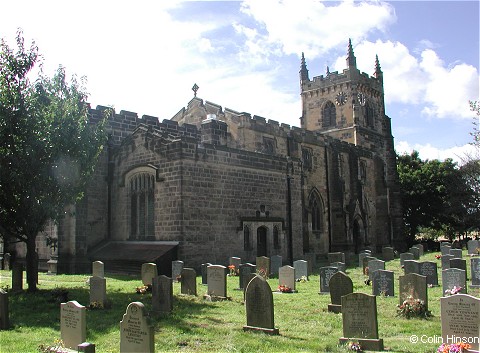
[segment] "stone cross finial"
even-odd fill
[[[192,88],[192,89],[194,92],[194,97],[196,97],[198,89],[199,89],[199,86],[195,83]]]

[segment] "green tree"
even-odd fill
[[[106,141],[105,121],[96,124],[89,122],[87,96],[82,79],[79,83],[74,76],[68,83],[64,69],[60,67],[52,78],[46,77],[40,69],[37,79],[30,81],[29,77],[33,75],[33,68],[42,62],[34,42],[27,51],[24,45],[23,33],[19,31],[16,38],[17,52],[13,51],[3,38],[0,44],[0,234],[5,242],[21,241],[26,244],[26,266],[28,290],[35,291],[38,274],[38,267],[35,241],[38,233],[42,231],[49,220],[55,220],[64,213],[65,207],[82,197],[82,193]]]

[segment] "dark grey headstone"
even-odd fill
[[[460,249],[450,249],[450,255],[451,255],[455,258],[462,258],[462,250]]]
[[[444,255],[450,255],[451,245],[449,244],[442,243],[441,247],[440,248],[442,257]]]
[[[443,293],[445,294],[447,290],[450,290],[454,288],[454,286],[462,288],[460,293],[467,294],[465,275],[465,271],[460,269],[450,268],[451,269],[442,270],[442,285]]]
[[[293,262],[293,263],[295,270],[295,278],[296,280],[301,278],[304,277],[308,280],[308,262],[305,260],[297,260]]]
[[[342,272],[346,272],[346,264],[342,262],[334,262],[329,265],[329,266],[338,268],[338,270]]]
[[[368,266],[368,262],[372,260],[379,260],[375,257],[369,256],[365,256],[362,261],[364,262],[362,263],[363,269],[363,274],[367,275],[366,269]]]
[[[385,270],[385,261],[384,261],[376,259],[374,260],[370,260],[368,263],[368,271],[369,279],[373,279],[373,275],[375,271],[380,270]]]
[[[330,266],[325,266],[327,267],[321,267],[320,270],[320,293],[329,293],[330,289],[329,288],[329,283],[330,279],[334,274],[338,272],[338,268]]]
[[[181,294],[192,295],[197,295],[196,275],[196,271],[192,268],[183,268],[181,272]]]
[[[330,278],[329,285],[331,302],[328,306],[329,311],[337,313],[341,312],[341,297],[348,294],[353,293],[353,283],[350,277],[343,272],[337,272]]]
[[[207,268],[213,264],[209,263],[203,263],[202,262],[201,267],[202,285],[207,285]]]
[[[416,247],[412,247],[407,251],[413,254],[414,255],[414,259],[417,260],[420,258],[420,252],[418,248]]]
[[[282,267],[283,266],[282,261],[282,256],[278,255],[274,255],[272,256],[271,257],[271,273],[274,275],[278,275],[280,267]]]
[[[341,262],[345,263],[346,262],[345,257],[345,253],[341,252],[335,252],[331,253],[328,253],[328,261],[330,265],[333,262]]]
[[[480,257],[474,257],[470,259],[471,263],[471,287],[474,288],[480,288]]]
[[[420,274],[420,264],[418,261],[414,260],[405,260],[404,263],[404,274],[415,273]]]
[[[406,252],[408,253],[401,253],[400,256],[400,262],[401,266],[404,266],[404,262],[407,260],[414,260],[414,255],[412,253]]]
[[[405,300],[410,296],[414,299],[419,299],[423,301],[428,309],[428,302],[427,281],[426,276],[420,275],[415,273],[411,273],[403,276],[399,276],[399,304],[402,305]]]
[[[456,258],[452,258],[454,259],[450,259],[450,268],[454,268],[461,269],[465,271],[465,276],[467,276],[466,259]],[[465,278],[467,281],[467,277]]]
[[[239,274],[239,288],[241,289],[245,289],[251,277],[249,277],[250,274],[255,273],[256,269],[256,266],[252,264],[248,263],[244,264],[240,264]]]
[[[469,240],[467,243],[467,251],[469,255],[479,254],[480,252],[480,240]]]
[[[420,262],[419,267],[419,274],[425,276],[426,276],[427,281],[427,285],[437,286],[438,284],[438,276],[437,263],[435,262],[430,261],[426,261],[424,262]]]
[[[153,278],[152,291],[152,308],[154,312],[159,313],[168,313],[172,312],[173,308],[173,286],[172,279],[164,275]]]
[[[424,254],[424,250],[423,245],[419,244],[415,244],[417,245],[413,245],[412,248],[414,248],[418,249],[419,253],[419,256],[423,256]]]
[[[384,261],[389,261],[394,260],[394,251],[393,247],[383,247],[382,250],[382,256]]]
[[[442,255],[441,259],[442,269],[442,270],[450,268],[450,260],[454,258],[453,255],[447,254],[446,255]]]
[[[373,273],[372,282],[372,295],[394,296],[394,271],[389,271],[383,270],[379,269],[381,270],[377,270]]]

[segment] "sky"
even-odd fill
[[[310,77],[324,75],[328,69],[341,72],[346,69],[347,40],[351,39],[359,70],[373,76],[376,54],[384,74],[386,113],[391,119],[396,152],[400,154],[418,151],[422,159],[452,159],[460,164],[465,157],[474,153],[472,143],[473,122],[476,116],[469,108],[469,100],[479,100],[479,1],[317,1],[311,0],[167,1],[59,1],[18,0],[3,2],[0,35],[13,48],[17,29],[21,27],[27,46],[33,39],[43,57],[44,72],[51,75],[59,65],[65,66],[67,74],[87,77],[86,86],[92,106],[101,105],[157,117],[161,120],[171,118],[193,98],[192,86],[196,83],[200,87],[196,97],[236,111],[244,112],[300,127],[301,104],[299,74],[301,53],[304,53]]]

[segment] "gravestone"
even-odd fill
[[[154,277],[152,287],[152,310],[157,313],[171,313],[173,309],[173,283],[171,278],[164,275]]]
[[[428,285],[434,286],[438,286],[438,278],[437,263],[435,262],[430,261],[426,261],[424,262],[420,262],[419,265],[419,272],[417,272],[421,275],[426,276],[427,284]]]
[[[12,290],[13,292],[22,291],[23,289],[23,264],[19,263],[14,263],[12,267]]]
[[[332,267],[336,267],[339,271],[344,272],[346,272],[346,264],[342,262],[334,262],[329,265]]]
[[[341,297],[348,294],[353,293],[353,283],[350,277],[343,272],[337,272],[330,278],[329,285],[330,292],[331,304],[328,304],[328,312],[340,313],[342,308],[341,303]]]
[[[235,266],[235,270],[238,270],[241,263],[241,258],[239,257],[230,257],[229,260],[229,265],[231,265]]]
[[[465,277],[465,271],[460,269],[452,268],[450,269],[442,270],[442,289],[445,296],[446,291],[452,289],[456,286],[457,287],[461,287],[460,293],[466,294],[467,293]]]
[[[256,269],[256,266],[250,263],[245,263],[247,264],[242,264],[240,265],[239,276],[239,289],[245,289],[248,283],[250,279],[252,278],[248,276],[252,273],[255,273]]]
[[[227,297],[226,274],[226,267],[219,265],[212,265],[207,268],[207,286],[208,284],[207,294],[212,297],[225,298]]]
[[[155,349],[154,342],[154,328],[148,324],[144,305],[140,302],[131,302],[128,306],[120,324],[120,353],[153,353]]]
[[[451,255],[455,258],[460,258],[461,260],[462,256],[462,250],[460,249],[450,249],[450,255]]]
[[[333,253],[328,253],[328,261],[330,265],[333,262],[341,262],[345,263],[346,262],[345,257],[345,253],[341,252],[331,252]]]
[[[358,254],[358,259],[359,263],[358,265],[359,267],[363,267],[363,259],[367,256],[371,256],[370,253],[367,253],[363,252]]]
[[[296,288],[296,284],[295,275],[296,269],[293,267],[287,265],[282,267],[279,270],[279,286],[285,286],[289,288],[294,292],[295,292]]]
[[[101,261],[94,261],[92,264],[92,277],[99,277],[103,278],[104,276],[104,263]]]
[[[305,277],[308,281],[308,262],[305,260],[297,260],[293,262],[293,263],[295,270],[295,280],[302,279],[300,278]]]
[[[470,259],[471,265],[471,272],[470,270],[471,278],[471,288],[480,288],[480,257],[475,257]]]
[[[320,294],[327,293],[329,293],[330,289],[329,288],[329,283],[330,279],[335,273],[339,272],[337,267],[327,266],[325,267],[321,267],[320,270]]]
[[[61,338],[66,348],[77,349],[78,345],[86,341],[86,307],[81,305],[76,301],[68,301],[70,302],[60,304],[60,324]]]
[[[416,247],[412,247],[407,251],[413,254],[415,260],[418,260],[420,257],[420,252],[418,248]]]
[[[153,279],[153,278],[158,276],[157,265],[154,263],[143,263],[141,267],[141,276],[143,285],[147,286],[148,285],[152,285]]]
[[[260,276],[255,276],[248,284],[245,293],[245,304],[247,321],[247,325],[243,327],[244,332],[250,330],[263,332],[274,335],[278,335],[279,331],[275,328],[274,321],[274,307],[272,291],[265,279]]]
[[[424,254],[424,249],[423,245],[419,244],[415,244],[417,245],[413,245],[412,248],[417,248],[419,251],[419,256],[423,256]]]
[[[444,255],[450,255],[451,246],[450,244],[442,243],[442,244],[440,247],[442,257]]]
[[[271,258],[271,273],[274,275],[278,275],[279,273],[279,268],[283,266],[282,261],[282,256],[278,255],[273,255]]]
[[[478,254],[480,253],[480,240],[469,240],[467,243],[467,251],[469,255],[473,255]]]
[[[469,352],[472,350],[476,351],[480,350],[479,342],[480,332],[480,299],[466,294],[458,294],[440,298],[441,322],[441,327],[443,342],[449,342],[448,340],[455,337],[467,342],[471,345]]]
[[[9,306],[8,293],[1,288],[0,289],[0,330],[5,330],[9,329],[10,324],[9,323]]]
[[[95,344],[87,342],[83,342],[77,346],[78,353],[95,353]]]
[[[192,268],[183,268],[181,272],[181,294],[192,295],[197,295],[196,275],[196,271]]]
[[[394,271],[388,271],[380,269],[374,272],[372,279],[372,295],[394,296]]]
[[[423,301],[428,310],[428,301],[427,280],[426,276],[421,275],[414,273],[410,273],[399,277],[399,304],[402,305],[405,300],[410,296],[414,299],[419,299]]]
[[[466,261],[465,259],[457,258],[452,258],[454,259],[450,259],[450,263],[449,267],[450,269],[453,268],[460,269],[465,271],[465,277],[467,273],[466,270]],[[465,279],[467,279],[466,277]]]
[[[103,307],[105,307],[107,301],[106,288],[106,278],[94,276],[89,278],[90,286],[90,304],[97,303],[101,305]]]
[[[414,255],[411,253],[407,252],[405,253],[401,253],[400,256],[400,262],[401,266],[404,266],[404,262],[407,260],[414,260]]]
[[[404,274],[415,273],[420,274],[420,262],[419,262],[415,260],[405,260],[404,263]]]
[[[454,256],[449,254],[445,254],[447,255],[442,255],[441,260],[442,269],[449,269],[450,267],[450,260],[454,258]]]
[[[363,273],[364,275],[368,275],[369,268],[368,270],[368,262],[372,260],[379,260],[375,257],[369,256],[367,256],[363,258],[363,265],[362,263],[363,269]]]
[[[181,272],[184,266],[184,262],[179,260],[175,260],[177,261],[172,261],[172,280],[178,282],[180,278],[181,274]]]
[[[394,251],[393,247],[383,247],[382,250],[382,256],[384,261],[389,261],[394,260]]]
[[[264,276],[268,277],[270,274],[270,267],[271,269],[270,262],[270,258],[269,258],[265,256],[261,256],[256,258],[256,272],[261,275]]]
[[[357,341],[364,350],[383,351],[384,347],[383,343],[383,339],[379,339],[378,330],[376,296],[362,293],[351,293],[342,297],[343,337],[339,339],[341,344],[345,344],[352,340]]]
[[[385,270],[385,261],[384,261],[376,259],[374,260],[372,260],[368,261],[368,271],[369,279],[372,281],[374,272],[378,270]]]
[[[207,285],[207,267],[213,265],[210,263],[205,263],[201,264],[201,269],[202,285]]]

